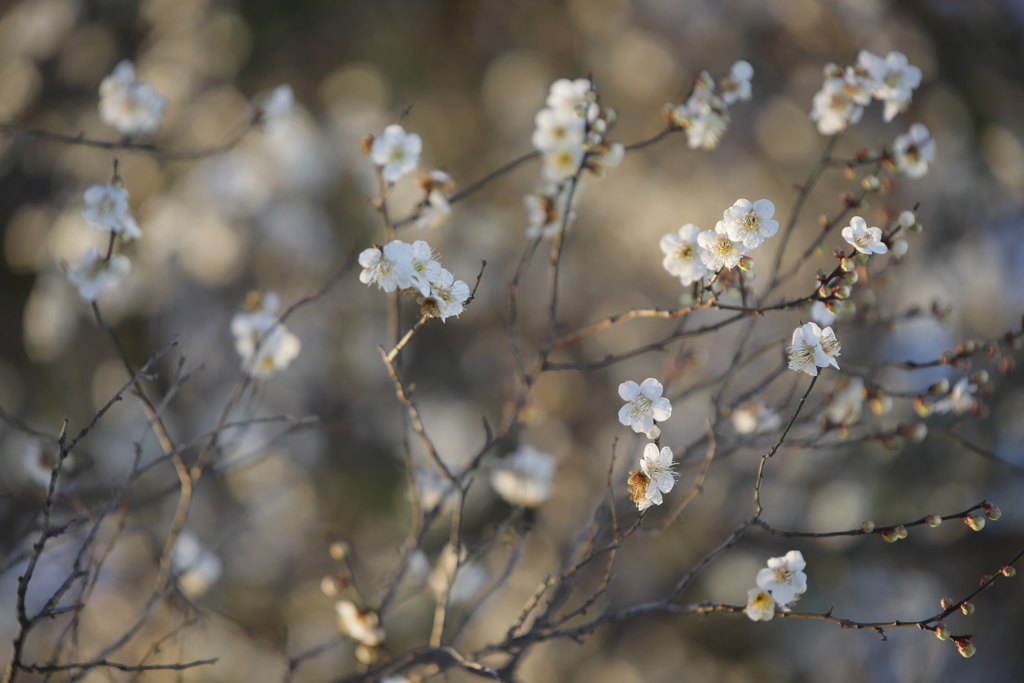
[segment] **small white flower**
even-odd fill
[[[223,572],[223,566],[219,557],[212,551],[205,549],[195,534],[184,530],[179,535],[172,550],[170,558],[171,571],[177,576],[178,583],[185,594],[191,597],[197,597],[203,594],[218,581]]]
[[[660,241],[660,248],[665,255],[663,261],[663,266],[668,273],[679,278],[682,285],[687,286],[702,279],[708,271],[701,258],[703,248],[696,242],[701,229],[692,224],[685,224],[675,233],[665,234]]]
[[[825,414],[831,423],[838,425],[851,425],[856,423],[861,417],[865,397],[864,382],[860,377],[854,376],[849,379],[842,388],[835,392],[830,399]]]
[[[728,106],[738,101],[747,101],[751,99],[751,80],[754,74],[753,68],[746,60],[739,60],[734,63],[730,69],[730,75],[721,81],[722,98]]]
[[[550,149],[544,153],[544,174],[547,180],[556,183],[577,174],[584,159],[584,149],[578,145],[560,145]]]
[[[370,158],[377,166],[382,167],[382,176],[386,183],[392,184],[402,177],[415,171],[419,164],[422,147],[422,142],[419,135],[406,133],[403,127],[397,124],[393,124],[386,127],[383,134],[372,141],[370,152]]]
[[[789,361],[789,370],[802,371],[812,376],[818,376],[818,367],[826,367],[834,362],[825,352],[822,346],[820,327],[813,323],[807,323],[794,330],[791,345],[787,350]]]
[[[411,277],[412,286],[419,291],[422,296],[429,296],[433,282],[440,282],[443,268],[428,243],[422,240],[417,240],[411,246],[411,261],[413,268],[413,273]]]
[[[605,168],[613,168],[619,165],[625,153],[625,148],[623,144],[619,143],[614,143],[605,145],[603,154],[596,160]]]
[[[666,447],[659,450],[656,444],[648,443],[645,448],[644,454],[640,461],[640,470],[631,472],[628,482],[631,494],[631,500],[637,504],[639,511],[643,511],[653,505],[660,505],[663,501],[662,494],[670,492],[674,486],[676,474],[674,470],[673,454],[670,448]]]
[[[739,199],[728,209],[724,213],[723,220],[716,225],[716,232],[726,234],[734,242],[742,242],[747,251],[751,250],[761,245],[765,239],[773,236],[777,233],[779,225],[777,221],[772,220],[775,208],[772,202],[766,199],[762,199],[752,203],[745,199]]]
[[[898,170],[911,178],[919,178],[927,174],[929,163],[934,159],[935,151],[935,144],[926,126],[920,123],[915,123],[910,126],[908,133],[897,136],[892,146]]]
[[[491,472],[490,483],[503,499],[515,506],[532,507],[539,506],[550,497],[556,466],[554,457],[527,444],[521,444],[513,454],[505,459]]]
[[[735,242],[726,235],[715,231],[707,230],[700,233],[697,238],[698,244],[704,250],[700,255],[700,259],[709,270],[716,271],[722,268],[734,268],[747,251],[745,245],[741,242]]]
[[[451,205],[448,199],[440,189],[431,189],[427,196],[428,206],[420,213],[415,222],[416,226],[421,229],[430,228],[436,228],[445,224],[450,218],[452,211]]]
[[[437,278],[431,282],[430,292],[421,303],[422,314],[440,318],[444,323],[448,317],[457,316],[463,312],[464,304],[470,295],[470,288],[466,283],[460,280],[454,280],[454,276],[448,270],[441,268]]]
[[[526,230],[526,236],[530,239],[546,238],[552,237],[560,232],[564,223],[568,225],[577,219],[575,212],[570,210],[567,217],[568,191],[553,185],[536,194],[526,195],[524,201],[528,214],[528,226]]]
[[[853,245],[858,252],[870,255],[887,253],[888,247],[881,241],[882,235],[881,229],[877,227],[867,227],[866,221],[862,217],[856,216],[851,219],[851,224],[843,229],[841,234],[848,243]]]
[[[744,611],[752,621],[769,621],[774,617],[775,607],[775,601],[769,592],[760,588],[753,588],[748,591],[748,598],[747,605]]]
[[[532,144],[538,151],[546,152],[557,147],[578,147],[582,149],[585,133],[586,121],[573,110],[560,108],[546,108],[539,111],[535,118],[536,128],[532,136]]]
[[[128,212],[128,192],[123,188],[117,187],[111,183],[104,185],[93,185],[86,189],[83,195],[85,206],[83,210],[83,215],[88,222],[103,229],[117,232],[123,229],[122,224],[123,218]]]
[[[285,369],[299,354],[301,350],[301,342],[297,336],[290,332],[282,324],[276,324],[273,328],[263,334],[255,354],[250,363],[243,359],[243,366],[251,376],[259,378],[266,377]]]
[[[807,566],[800,551],[792,550],[782,557],[768,559],[768,567],[760,570],[757,576],[757,584],[759,588],[770,591],[775,602],[784,611],[788,611],[787,605],[795,601],[799,595],[803,594],[807,588],[807,576],[802,570]]]
[[[236,349],[241,359],[242,368],[252,377],[267,377],[276,372],[285,369],[298,355],[301,350],[301,341],[284,326],[278,322],[276,312],[280,304],[278,296],[273,292],[261,292],[253,291],[247,298],[243,311],[233,315],[230,327],[235,340]]]
[[[168,103],[166,98],[155,90],[151,84],[136,79],[133,62],[129,60],[123,60],[115,67],[114,71],[101,82],[99,89],[99,112],[102,121],[127,136],[155,133],[159,128]]]
[[[399,240],[393,240],[384,246],[383,250],[376,247],[369,248],[361,252],[357,262],[365,269],[360,273],[360,281],[366,284],[376,283],[378,287],[386,292],[391,292],[396,289],[405,289],[412,286],[412,280],[415,270],[412,261],[412,246]]]
[[[580,78],[575,80],[559,79],[552,84],[545,104],[552,109],[572,112],[576,112],[583,107],[587,107],[587,95],[594,87],[589,79]]]
[[[836,320],[837,316],[821,301],[814,301],[810,307],[809,314],[813,322],[821,326],[830,326]]]
[[[649,378],[639,385],[633,381],[626,381],[619,385],[618,392],[620,397],[627,402],[619,411],[618,416],[621,424],[632,427],[636,433],[645,433],[651,430],[655,420],[662,421],[669,419],[672,411],[672,406],[668,398],[662,397],[663,387],[655,378]]]
[[[339,628],[344,635],[368,647],[375,647],[384,642],[386,636],[383,628],[379,626],[379,617],[375,612],[369,609],[365,611],[361,610],[353,603],[349,601],[338,601],[335,606]]]
[[[884,113],[884,122],[890,122],[896,114],[906,110],[909,106],[913,91],[921,84],[922,72],[918,67],[910,65],[906,56],[898,52],[890,52],[884,59],[863,49],[858,57],[858,64],[869,73],[873,81],[872,90],[875,97],[885,102]]]
[[[913,211],[906,210],[901,212],[898,218],[899,223],[904,229],[908,229],[914,226],[917,221],[917,217]]]
[[[946,397],[932,405],[932,413],[939,414],[952,413],[959,415],[972,411],[976,404],[977,400],[973,394],[977,391],[978,386],[970,382],[967,377],[962,377]]]
[[[858,104],[854,96],[856,92],[851,93],[846,80],[840,77],[826,78],[821,90],[814,96],[810,118],[816,123],[819,133],[826,135],[834,135],[859,122],[863,114],[863,107]]]
[[[746,435],[753,434],[760,434],[774,431],[781,426],[781,417],[776,411],[762,403],[755,402],[738,407],[733,411],[731,416],[733,427],[737,433]]]
[[[118,284],[127,275],[131,268],[131,263],[126,256],[119,254],[113,254],[107,262],[96,248],[89,248],[82,254],[80,265],[70,266],[67,271],[67,276],[69,280],[78,290],[80,297],[87,302],[94,302],[101,292]]]

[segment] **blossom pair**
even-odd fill
[[[386,292],[400,290],[420,294],[423,314],[440,318],[443,322],[449,317],[459,315],[470,295],[470,289],[465,282],[455,279],[451,272],[443,268],[427,242],[419,240],[410,245],[400,240],[393,240],[383,247],[374,246],[361,252],[358,261],[363,268],[359,280],[367,285],[375,283]]]
[[[906,110],[909,106],[913,92],[920,84],[922,75],[920,69],[910,64],[906,56],[898,52],[890,52],[884,59],[866,50],[862,50],[858,55],[857,63],[844,69],[833,63],[828,64],[823,71],[826,77],[821,90],[814,96],[811,117],[822,135],[834,135],[859,122],[863,114],[863,109],[874,99],[884,101],[884,120],[889,123],[898,113]]]
[[[796,601],[807,590],[807,577],[803,570],[806,564],[800,551],[794,550],[781,557],[769,558],[767,567],[759,571],[756,581],[758,587],[748,590],[748,600],[745,612],[752,621],[767,621],[772,619],[777,606],[783,611],[789,611],[788,605]]]
[[[688,146],[692,149],[702,148],[706,150],[715,149],[729,126],[730,116],[728,107],[738,101],[746,101],[751,99],[751,81],[754,72],[752,66],[743,59],[732,64],[729,75],[721,80],[721,94],[716,93],[716,84],[707,71],[703,71],[695,82],[694,89],[685,103],[678,105],[666,105],[666,113],[672,122],[686,131]]]
[[[278,320],[277,311],[280,305],[279,297],[273,292],[252,291],[248,295],[241,312],[237,313],[232,319],[230,327],[235,340],[236,350],[241,358],[243,370],[252,377],[263,378],[286,368],[298,355],[301,349],[301,341]]]
[[[791,346],[787,350],[789,362],[789,369],[805,372],[810,375],[818,376],[818,368],[832,367],[839,368],[836,358],[840,353],[841,347],[831,327],[821,328],[812,321],[794,329]]]

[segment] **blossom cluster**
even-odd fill
[[[523,198],[528,214],[527,236],[531,239],[551,237],[560,232],[564,224],[571,223],[575,218],[570,206],[573,184],[570,179],[578,176],[585,169],[598,176],[607,168],[617,166],[625,151],[622,144],[606,142],[605,135],[616,120],[615,112],[600,105],[597,92],[590,80],[581,78],[576,80],[558,79],[551,85],[545,108],[541,109],[535,117],[535,129],[532,135],[533,146],[543,157],[542,186],[534,193]]]
[[[419,240],[409,244],[399,240],[393,240],[383,247],[375,246],[361,252],[358,261],[363,268],[359,280],[365,284],[375,284],[387,293],[397,290],[419,296],[423,315],[440,318],[444,322],[448,317],[460,315],[471,291],[463,280],[455,280],[451,272],[442,267],[439,259],[427,242]]]
[[[631,500],[636,503],[639,511],[643,511],[653,505],[660,505],[663,501],[662,494],[670,492],[674,486],[677,474],[673,471],[674,465],[672,449],[666,447],[660,448],[654,443],[648,443],[645,448],[644,454],[640,461],[640,470],[630,472],[627,484],[629,488]]]
[[[235,342],[236,350],[241,358],[243,370],[253,378],[264,378],[286,368],[298,355],[301,349],[301,341],[280,322],[277,314],[280,304],[279,297],[273,292],[261,292],[253,290],[249,293],[243,305],[243,310],[233,317],[230,326]]]
[[[818,376],[818,368],[832,367],[839,368],[836,357],[840,355],[841,347],[831,327],[821,328],[812,321],[794,329],[791,345],[787,350],[789,362],[789,369],[801,371],[813,376]]]
[[[779,223],[772,219],[775,211],[774,204],[765,198],[752,203],[745,199],[739,199],[724,212],[722,220],[718,221],[714,230],[701,231],[695,224],[686,224],[675,234],[671,233],[661,237],[660,248],[664,254],[663,267],[672,275],[678,277],[683,287],[702,280],[708,274],[722,268],[732,268],[740,264],[741,259],[778,231]]]
[[[920,85],[922,74],[919,68],[910,65],[906,56],[898,52],[890,52],[884,59],[866,50],[862,50],[858,55],[857,64],[843,68],[831,62],[824,69],[825,80],[821,89],[814,97],[810,117],[816,124],[819,132],[824,135],[833,135],[860,121],[865,107],[874,99],[884,101],[884,120],[889,123],[896,115],[909,107],[913,91]]]
[[[788,606],[797,600],[807,589],[807,577],[803,570],[806,566],[801,552],[794,550],[781,557],[769,558],[767,567],[759,571],[756,579],[757,587],[748,590],[748,600],[745,612],[752,621],[767,621],[773,618],[776,607],[785,612],[790,610]]]
[[[136,79],[134,65],[131,60],[124,60],[117,64],[112,73],[101,81],[99,88],[99,113],[103,122],[113,127],[126,136],[154,133],[160,128],[168,103],[166,98],[158,92],[150,83]]]
[[[673,123],[686,131],[688,146],[692,149],[714,149],[719,143],[728,127],[730,121],[729,106],[739,101],[749,101],[752,95],[751,82],[754,73],[753,68],[747,61],[741,60],[733,64],[728,75],[720,81],[721,92],[716,94],[716,84],[707,71],[703,71],[695,82],[693,91],[685,103],[677,105],[667,104],[665,108],[666,116]]]
[[[655,420],[667,420],[672,415],[672,405],[668,398],[662,396],[663,386],[655,378],[647,378],[641,385],[629,380],[619,385],[619,396],[627,402],[619,411],[618,417],[621,424],[632,427],[636,433],[645,433],[651,440],[660,437],[660,428],[655,424]],[[640,469],[629,473],[628,484],[631,500],[636,503],[639,511],[643,511],[652,505],[660,505],[663,501],[662,493],[668,493],[673,488],[676,474],[671,470],[674,466],[672,449],[666,447],[659,449],[657,443],[648,443],[640,460]]]

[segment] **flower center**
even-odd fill
[[[773,574],[776,582],[787,585],[791,583],[793,576],[793,572],[787,565],[774,570]]]
[[[652,401],[643,395],[640,395],[632,401],[632,411],[631,413],[633,417],[639,417],[646,414],[651,411]]]

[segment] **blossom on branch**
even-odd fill
[[[859,252],[865,254],[887,254],[888,248],[882,241],[882,230],[877,227],[867,227],[866,221],[861,216],[856,216],[851,219],[850,226],[845,227],[841,232],[843,238]]]
[[[748,599],[746,607],[744,611],[752,621],[769,621],[774,617],[775,607],[775,601],[770,592],[761,588],[753,588],[748,591]]]
[[[127,190],[113,183],[109,183],[105,185],[93,185],[86,189],[83,195],[85,206],[83,210],[83,215],[89,223],[127,238],[137,239],[141,237],[141,230],[136,221],[129,211]]]
[[[899,171],[911,178],[916,179],[922,177],[927,173],[930,162],[934,159],[935,151],[935,143],[925,125],[920,123],[916,123],[911,125],[907,133],[897,136],[893,144],[894,160]]]
[[[361,610],[352,602],[343,600],[336,603],[335,608],[339,629],[345,635],[363,645],[370,647],[375,647],[383,643],[386,637],[384,629],[380,627],[377,613],[369,609]]]
[[[660,242],[660,248],[665,255],[663,261],[663,266],[668,273],[679,278],[680,282],[684,287],[701,280],[709,271],[700,258],[704,250],[697,241],[700,230],[696,225],[688,223],[682,226],[677,232],[664,235]]]
[[[382,135],[373,139],[370,148],[369,155],[374,164],[381,168],[381,174],[385,182],[392,184],[406,175],[415,171],[419,164],[422,147],[422,141],[419,135],[412,133],[407,133],[401,125],[393,124],[386,127]]]
[[[638,385],[635,381],[626,381],[619,385],[618,392],[620,397],[627,402],[619,411],[618,416],[621,424],[632,427],[636,433],[645,433],[651,430],[655,420],[662,421],[669,419],[672,412],[672,405],[668,398],[662,397],[663,387],[655,378],[648,378]]]
[[[789,611],[787,606],[794,601],[807,590],[807,576],[802,570],[807,566],[800,551],[792,550],[782,557],[770,558],[767,563],[768,567],[760,570],[757,576],[757,584],[759,588],[769,591],[774,602],[784,611]]]
[[[127,136],[154,133],[159,129],[168,104],[167,99],[150,84],[136,79],[134,65],[131,60],[122,60],[110,75],[104,78],[99,87],[99,112],[102,121]]]
[[[704,251],[700,253],[700,259],[709,270],[716,271],[722,268],[732,268],[738,265],[740,261],[748,251],[742,242],[735,242],[726,235],[720,232],[708,230],[700,233],[697,238],[698,244]]]
[[[866,50],[862,50],[858,56],[858,65],[869,73],[872,80],[872,94],[877,99],[883,100],[885,104],[883,117],[885,122],[890,122],[896,115],[909,107],[913,91],[921,84],[922,72],[918,67],[910,65],[906,56],[898,52],[890,52],[884,59]]]
[[[104,259],[96,248],[89,248],[84,252],[78,265],[70,266],[67,270],[67,276],[69,280],[78,290],[80,297],[87,302],[94,302],[100,293],[109,288],[117,285],[127,275],[131,268],[131,263],[126,256],[119,254],[112,254],[109,259]]]
[[[241,358],[243,370],[252,377],[262,378],[284,369],[297,357],[301,350],[301,341],[282,324],[278,322],[276,312],[279,306],[279,299],[275,293],[253,291],[248,295],[242,311],[233,316],[230,327],[235,340],[236,350]]]
[[[386,292],[391,292],[396,289],[404,289],[412,286],[415,269],[412,262],[412,247],[399,240],[393,240],[382,248],[375,247],[369,248],[361,252],[358,258],[358,262],[364,269],[360,274],[360,281],[366,284],[376,283],[380,289]]]
[[[745,199],[739,199],[728,209],[724,213],[723,220],[716,225],[716,232],[727,235],[734,242],[742,242],[747,251],[757,248],[768,238],[773,236],[777,233],[779,225],[777,221],[772,220],[775,210],[774,204],[765,198],[752,203]]]
[[[840,355],[841,347],[831,327],[827,327],[823,330],[816,324],[812,322],[796,328],[793,333],[791,345],[787,350],[789,361],[789,369],[805,372],[810,375],[817,376],[819,367],[823,368],[831,365],[838,369],[838,364],[834,357]]]
[[[636,503],[639,511],[643,511],[653,505],[660,505],[663,501],[662,494],[670,492],[674,486],[677,474],[673,470],[675,464],[673,460],[673,454],[670,448],[664,447],[659,450],[656,444],[648,443],[645,448],[644,454],[640,461],[640,470],[631,472],[627,483],[630,491],[631,500]]]

